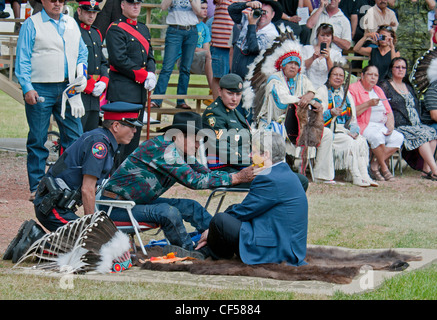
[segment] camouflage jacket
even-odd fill
[[[120,166],[114,173],[106,184],[104,189],[117,194],[128,200],[132,200],[138,204],[147,204],[157,199],[177,182],[191,189],[205,189],[222,186],[230,186],[232,183],[231,176],[228,172],[212,171],[201,164],[193,157],[186,159],[178,152],[173,141],[167,141],[162,135],[143,142]]]

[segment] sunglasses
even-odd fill
[[[390,26],[387,26],[383,25],[384,26],[380,26],[379,29],[380,30],[394,31],[392,30],[394,29]]]
[[[54,3],[59,2],[61,4],[65,3],[65,0],[50,0],[51,3]]]
[[[137,127],[136,126],[130,123],[123,121],[119,121],[120,124],[126,127],[133,128]]]

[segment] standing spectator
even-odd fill
[[[200,15],[201,5],[200,0],[193,0],[189,1],[183,0],[163,0],[161,6],[162,10],[168,10],[168,15],[166,19],[168,26],[165,39],[165,53],[162,67],[154,93],[158,95],[165,94],[169,80],[181,49],[182,49],[181,62],[179,70],[179,76],[177,90],[177,95],[186,95],[188,88],[190,76],[190,70],[198,40],[197,28],[198,20],[198,15]],[[192,109],[185,103],[184,99],[178,99],[176,108],[185,109]],[[163,100],[153,100],[151,104],[152,108],[159,108]]]
[[[436,5],[435,0],[424,0],[420,1],[412,0],[395,0],[394,7],[398,15],[399,26],[397,30],[398,42],[398,47],[402,57],[405,57],[412,68],[415,64],[417,59],[422,56],[425,51],[429,48],[429,38],[427,17],[429,11],[434,9]]]
[[[275,38],[279,35],[273,22],[278,20],[282,15],[282,10],[280,5],[277,1],[269,0],[259,0],[261,1],[239,2],[231,4],[228,9],[231,17],[235,23],[239,25],[240,29],[239,37],[234,48],[231,72],[237,74],[244,79],[248,71],[248,67],[254,60],[258,56],[261,51],[270,48]],[[256,9],[262,9],[262,14],[257,17],[254,14]],[[242,12],[247,8],[251,8],[247,15]]]
[[[22,25],[17,44],[15,72],[24,94],[26,116],[29,127],[27,142],[27,165],[29,184],[31,195],[29,200],[33,201],[36,189],[40,180],[45,175],[46,162],[49,152],[45,146],[51,115],[53,114],[59,128],[61,139],[61,147],[63,151],[82,135],[82,125],[79,117],[85,112],[82,103],[66,105],[67,111],[62,118],[62,96],[69,83],[76,83],[76,91],[81,92],[86,86],[86,67],[88,55],[88,51],[83,40],[78,26],[75,20],[67,15],[62,14],[64,0],[53,2],[49,0],[41,0],[44,9],[27,19]]]
[[[350,21],[352,38],[354,38],[355,33],[358,26],[358,16],[359,10],[358,5],[356,0],[351,0],[347,1],[341,1],[339,4],[339,8],[348,19]]]
[[[368,10],[366,14],[363,19],[363,27],[366,32],[376,32],[379,27],[383,25],[391,27],[395,32],[399,24],[398,20],[397,20],[395,12],[388,7],[388,0],[376,0],[376,4]]]
[[[108,30],[106,39],[110,69],[110,74],[107,95],[108,101],[113,102],[119,101],[144,105],[139,118],[143,120],[145,104],[147,101],[147,91],[152,91],[156,84],[155,67],[155,61],[152,47],[150,43],[150,32],[146,25],[137,21],[141,8],[141,1],[137,0],[123,0],[121,3],[122,15],[119,20],[111,24]],[[134,137],[130,143],[122,146],[115,162],[115,168],[133,151],[138,147],[140,139],[141,130],[137,130]]]
[[[213,81],[212,92],[214,101],[219,95],[219,84],[220,78],[229,73],[230,71],[232,52],[232,32],[234,23],[229,14],[228,9],[229,5],[235,1],[233,0],[214,0],[215,6],[215,10],[211,30],[211,39],[212,37],[211,48],[212,65],[213,75]]]
[[[305,25],[300,25],[299,23],[302,18],[297,15],[297,8],[308,7],[310,14],[313,9],[311,3],[306,0],[278,0],[282,7],[283,11],[282,18],[275,23],[278,26],[282,24],[291,28],[295,36],[298,37],[301,44],[305,45],[309,44],[311,34],[311,30]]]
[[[352,39],[351,34],[351,25],[348,19],[339,8],[340,0],[331,0],[329,3],[328,0],[321,0],[321,5],[318,9],[314,10],[307,22],[307,26],[312,29],[313,29],[310,40],[310,44],[313,44],[316,38],[316,33],[318,26],[323,23],[327,23],[332,25],[334,29],[333,43],[332,47],[341,51],[343,50],[347,50],[350,48]]]
[[[102,37],[99,29],[92,25],[97,15],[101,11],[97,1],[93,4],[89,1],[78,0],[79,4],[75,18],[79,25],[82,37],[88,49],[88,73],[87,86],[81,95],[85,110],[85,114],[81,119],[84,132],[92,130],[98,127],[100,118],[100,97],[107,87],[109,79],[109,66],[107,60],[104,56],[102,50]]]

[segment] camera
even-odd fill
[[[262,16],[263,14],[263,10],[259,8],[255,8],[257,9],[253,9],[253,16],[254,18],[258,18]]]
[[[384,35],[379,35],[378,33],[377,39],[378,41],[383,40],[383,42],[386,38],[386,36]]]
[[[326,49],[327,47],[327,43],[323,42],[322,42],[320,46],[320,51],[322,51]]]

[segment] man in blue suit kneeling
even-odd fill
[[[250,191],[242,202],[227,208],[225,212],[219,213],[212,218],[207,236],[200,240],[197,249],[207,244],[212,257],[216,259],[231,259],[235,253],[245,264],[280,263],[285,262],[291,265],[298,266],[307,264],[304,260],[306,255],[308,216],[308,206],[306,194],[297,176],[284,161],[285,157],[285,143],[283,138],[276,133],[268,132],[256,132],[252,138],[252,155],[253,163],[259,166],[257,175],[251,184]]]

